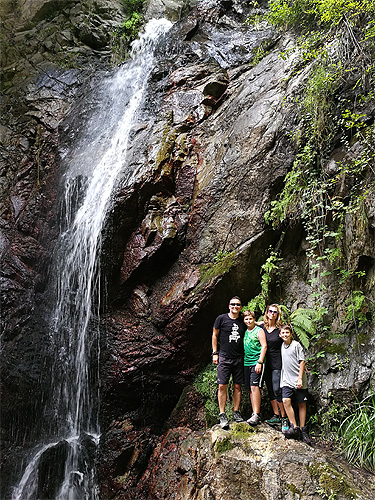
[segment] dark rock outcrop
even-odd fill
[[[308,77],[309,67],[298,73],[298,53],[286,59],[279,58],[279,50],[293,47],[293,39],[276,34],[265,22],[255,28],[243,24],[250,6],[240,1],[150,2],[145,16],[168,14],[176,23],[159,51],[160,61],[152,73],[146,105],[133,132],[126,163],[134,174],[133,183],[120,179],[103,237],[102,268],[108,294],[101,321],[102,437],[99,471],[103,498],[171,498],[182,487],[180,499],[194,492],[200,500],[213,498],[212,477],[226,473],[223,467],[228,453],[215,457],[208,437],[195,437],[190,430],[175,430],[161,438],[168,425],[204,426],[200,403],[193,394],[188,398],[191,414],[173,424],[173,409],[199,369],[210,361],[210,338],[214,316],[226,310],[228,297],[239,293],[245,302],[260,290],[259,270],[271,245],[280,249],[283,260],[280,296],[289,307],[314,306],[313,291],[307,280],[308,255],[301,225],[289,228],[286,234],[265,225],[264,217],[293,163],[298,145],[292,134],[300,125],[296,97]],[[64,154],[95,101],[94,87],[116,57],[110,52],[111,30],[124,21],[119,2],[102,0],[84,2],[37,0],[21,2],[20,18],[16,20],[9,1],[1,3],[5,33],[10,43],[2,53],[4,72],[0,146],[2,151],[0,245],[2,256],[2,439],[4,470],[4,498],[20,472],[13,464],[37,438],[45,394],[49,389],[49,368],[53,361],[48,345],[49,295],[48,286],[53,248],[58,232],[59,145]],[[347,335],[336,342],[314,369],[321,375],[310,379],[315,405],[328,405],[333,397],[345,399],[353,389],[360,397],[374,387],[374,326],[357,329],[344,318],[343,303],[347,290],[327,275],[322,300],[327,304],[334,329]],[[294,462],[306,472],[308,463],[318,460],[314,452],[263,430],[264,444],[284,450],[273,470],[271,457],[267,473],[251,466],[254,477],[245,472],[248,457],[235,457],[234,470],[244,471],[248,491],[253,491],[255,477],[263,481],[262,498],[291,498],[300,491],[319,499],[319,479],[312,474],[303,484],[280,482],[291,447]],[[358,221],[352,213],[346,214],[344,242],[351,269],[365,272],[367,290],[374,293],[375,225],[374,198],[366,199],[367,220]],[[346,152],[334,150],[326,165],[327,174],[336,170],[338,161],[357,155],[360,145],[354,144]],[[350,196],[350,185],[343,180],[339,196]],[[254,64],[254,53],[261,50],[265,56]],[[207,443],[204,454],[198,457],[199,443]],[[165,453],[172,457],[163,465]],[[345,484],[352,484],[345,472]],[[53,474],[45,465],[44,474]]]

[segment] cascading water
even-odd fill
[[[98,421],[99,391],[98,363],[99,359],[99,332],[98,323],[100,290],[99,269],[99,253],[101,245],[101,234],[116,180],[124,166],[130,131],[145,94],[148,78],[154,66],[154,50],[157,40],[172,26],[168,20],[152,20],[148,24],[143,35],[133,45],[131,62],[125,65],[103,86],[101,111],[93,115],[73,154],[66,155],[66,163],[63,231],[59,240],[56,263],[57,302],[53,317],[51,338],[56,358],[56,362],[52,376],[54,387],[48,412],[52,417],[52,424],[48,442],[38,445],[18,485],[13,491],[13,500],[52,498],[59,500],[98,499],[95,472],[95,456],[100,434]],[[44,460],[43,473],[40,466]]]

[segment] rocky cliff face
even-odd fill
[[[239,1],[149,2],[146,17],[168,14],[176,22],[159,54],[159,65],[153,70],[147,105],[134,130],[127,161],[135,174],[132,184],[120,180],[105,230],[102,254],[103,273],[108,295],[102,317],[102,445],[100,471],[103,498],[130,498],[147,491],[150,498],[172,498],[172,492],[163,493],[154,468],[143,476],[141,489],[137,488],[138,482],[178,400],[199,369],[210,361],[210,339],[214,317],[227,309],[228,297],[238,293],[246,301],[259,292],[259,268],[266,260],[269,247],[280,248],[283,263],[280,287],[271,298],[293,307],[314,304],[313,289],[307,282],[308,259],[304,232],[300,223],[284,232],[267,227],[263,219],[293,163],[298,147],[292,133],[301,126],[295,97],[304,85],[310,68],[297,72],[300,57],[279,58],[279,51],[293,47],[293,39],[279,35],[265,23],[249,27],[243,23],[251,7]],[[38,432],[36,423],[43,414],[41,385],[47,388],[51,354],[48,350],[48,285],[52,247],[58,231],[59,143],[68,148],[90,105],[91,89],[113,60],[109,33],[125,19],[117,1],[57,2],[20,2],[17,21],[10,3],[2,6],[9,46],[4,53],[3,105],[5,122],[1,129],[1,144],[4,160],[1,231],[3,270],[3,362],[2,426],[5,438],[3,457],[11,485],[18,472],[7,458],[22,453],[22,447],[34,441]],[[374,386],[374,325],[355,330],[340,309],[347,290],[326,276],[324,296],[334,328],[345,335],[329,341],[326,356],[316,363],[320,377],[310,376],[314,403],[319,406],[329,404],[331,397],[348,398],[352,389],[360,396]],[[365,224],[349,213],[346,218],[344,244],[353,269],[365,272],[368,294],[374,293],[374,198],[367,198]],[[196,394],[188,397],[191,412],[179,421],[195,429],[204,425]],[[334,172],[338,157],[354,157],[359,146],[353,143],[347,151],[333,152],[328,164]],[[213,498],[203,481],[196,498]],[[342,193],[347,195],[351,188],[342,180]],[[283,485],[278,494],[288,497]],[[265,488],[263,498],[272,498]],[[261,49],[264,58],[254,57]],[[186,492],[195,489],[189,482]]]

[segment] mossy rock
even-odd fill
[[[307,466],[307,469],[311,477],[318,481],[320,487],[327,498],[336,498],[338,494],[354,500],[360,496],[347,482],[342,474],[341,474],[327,463],[317,462]]]
[[[233,449],[236,445],[231,440],[230,436],[222,438],[221,438],[216,441],[214,445],[214,452],[218,454],[221,454],[229,451]]]
[[[255,431],[256,433],[256,429],[252,427],[248,424],[245,422],[241,422],[243,423],[233,423],[230,429],[230,436],[237,440],[241,440],[249,438]]]

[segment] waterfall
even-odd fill
[[[130,132],[143,101],[149,76],[155,64],[154,49],[160,36],[170,28],[171,24],[168,20],[153,20],[148,23],[142,36],[132,44],[132,61],[119,68],[113,76],[105,81],[100,90],[101,107],[93,114],[80,136],[77,146],[62,159],[65,164],[64,185],[64,211],[63,230],[59,239],[55,257],[56,303],[53,315],[50,340],[55,354],[55,364],[51,378],[54,386],[47,413],[51,415],[52,423],[47,442],[41,443],[36,447],[19,483],[13,493],[12,500],[51,498],[58,500],[98,499],[95,466],[95,459],[100,436],[98,417],[99,409],[99,329],[100,283],[99,254],[101,246],[101,235],[116,181],[124,167]]]

